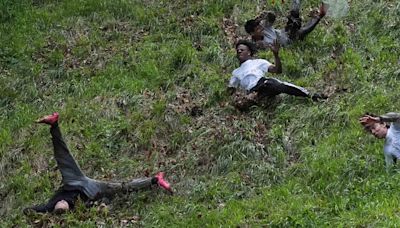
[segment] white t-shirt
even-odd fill
[[[256,86],[258,82],[268,71],[268,69],[272,64],[266,60],[262,59],[249,59],[241,64],[239,68],[235,69],[232,73],[232,76],[229,83],[229,87],[240,88],[245,89],[243,90],[249,91],[254,87]]]
[[[384,151],[386,166],[388,169],[393,163],[393,159],[396,158],[400,161],[400,124],[399,122],[395,122],[390,125],[390,127],[387,133],[384,147]]]

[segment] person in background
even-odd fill
[[[234,93],[237,88],[246,91],[248,100],[259,100],[268,97],[273,97],[282,93],[302,97],[311,98],[315,101],[326,98],[325,96],[318,94],[312,94],[307,90],[299,86],[270,77],[264,77],[269,73],[273,73],[277,74],[282,72],[282,67],[279,55],[279,44],[276,40],[270,47],[275,59],[275,63],[273,64],[264,59],[253,58],[257,50],[253,42],[245,40],[240,40],[236,45],[236,55],[239,61],[240,67],[236,69],[232,72],[232,76],[229,82],[228,89],[231,95]]]
[[[279,29],[274,28],[274,24],[276,19],[276,15],[270,11],[265,12],[256,18],[251,20],[247,21],[244,26],[247,33],[251,35],[253,41],[256,42],[258,49],[265,49],[273,44],[274,40],[278,40],[279,44],[282,46],[286,46],[292,43],[297,40],[303,40],[309,33],[313,31],[322,18],[326,15],[327,7],[324,3],[320,5],[319,12],[312,15],[312,18],[306,25],[302,26],[302,20],[300,16],[300,0],[294,0],[290,11],[287,17],[287,22],[285,28]]]
[[[372,115],[365,115],[360,118],[359,121],[364,127],[365,129],[379,139],[385,139],[385,142],[383,150],[385,158],[386,167],[388,171],[397,161],[400,157],[400,114],[398,113],[391,112],[380,116]],[[390,123],[390,125],[387,124]]]

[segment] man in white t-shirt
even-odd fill
[[[279,55],[279,45],[276,40],[270,47],[275,59],[275,65],[264,59],[254,59],[253,56],[256,51],[254,43],[244,40],[240,40],[236,45],[237,57],[241,66],[234,70],[228,86],[232,93],[238,88],[246,91],[249,100],[258,100],[265,97],[272,97],[282,93],[285,93],[291,95],[303,97],[309,97],[315,100],[327,98],[317,94],[311,95],[306,89],[290,83],[284,82],[274,78],[264,77],[267,73],[281,73],[282,71],[281,61]]]
[[[397,160],[400,159],[400,114],[391,112],[384,115],[379,116],[369,115],[365,115],[360,119],[360,123],[371,133],[377,138],[381,139],[385,138],[384,152],[386,167],[389,170]],[[390,126],[385,123],[391,123]]]
[[[326,15],[326,11],[327,7],[323,3],[320,7],[318,14],[314,14],[311,19],[306,25],[302,27],[302,21],[300,17],[300,0],[294,0],[293,4],[292,9],[287,17],[288,21],[284,29],[276,29],[273,25],[275,21],[276,17],[273,12],[266,12],[262,14],[255,19],[249,20],[245,23],[245,28],[246,32],[250,34],[254,42],[257,42],[258,48],[266,48],[270,45],[276,40],[283,46],[289,45],[294,41],[304,39],[316,26],[322,18]]]

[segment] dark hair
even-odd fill
[[[250,51],[251,55],[254,55],[257,51],[256,45],[252,42],[247,40],[240,40],[236,43],[235,47],[237,48],[240,45],[244,45],[248,47]]]
[[[268,11],[270,12],[267,12],[266,17],[267,21],[272,24],[273,23],[274,23],[276,19],[276,15],[272,12]]]
[[[256,20],[252,19],[247,21],[246,20],[245,26],[244,24],[245,30],[246,32],[250,34],[251,33],[255,31],[255,29],[259,24]]]

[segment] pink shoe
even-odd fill
[[[156,179],[157,177],[158,185],[168,191],[172,194],[173,192],[171,187],[169,183],[165,180],[164,179],[165,174],[164,172],[160,172],[155,175]]]
[[[48,115],[41,118],[37,120],[36,119],[36,123],[43,123],[51,125],[55,124],[58,120],[59,116],[59,113],[58,112],[54,112],[52,115]]]

